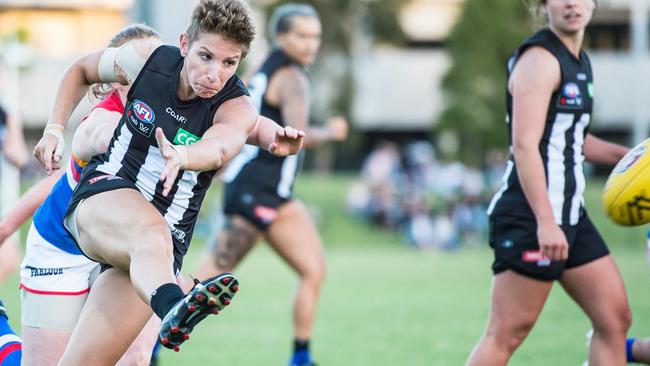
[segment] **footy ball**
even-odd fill
[[[650,222],[650,139],[647,139],[633,148],[620,160],[611,173],[604,187],[603,200],[605,212],[610,219],[618,224],[626,226],[638,226]]]

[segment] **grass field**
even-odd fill
[[[318,208],[317,216],[327,247],[329,274],[322,296],[313,343],[315,358],[321,366],[388,365],[418,366],[423,365],[461,365],[481,333],[487,316],[491,278],[490,266],[492,254],[485,244],[450,252],[421,252],[404,247],[397,235],[374,229],[346,215],[342,203],[349,177],[311,176],[302,177],[297,186],[298,194]],[[192,338],[178,354],[166,351],[162,354],[162,365],[284,365],[291,350],[291,300],[295,282],[294,274],[264,245],[260,245],[238,270],[241,288],[231,307],[217,317],[208,319],[192,334]],[[556,285],[539,322],[524,345],[513,358],[511,365],[580,365],[586,358],[585,334],[589,327],[587,319]],[[607,222],[602,213],[599,199],[602,182],[595,181],[587,193],[588,208],[594,221],[608,241],[625,279],[635,317],[632,333],[636,335],[650,335],[650,275],[646,258],[644,228],[624,229]],[[16,277],[0,289],[0,294],[9,306],[12,324],[18,326],[19,303]],[[203,244],[196,241],[185,263],[185,272],[191,272]]]

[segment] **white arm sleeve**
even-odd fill
[[[113,82],[117,81],[115,73],[115,61],[117,53],[119,49],[117,48],[107,48],[102,55],[99,62],[98,67],[98,73],[99,77],[102,82]]]
[[[99,78],[103,82],[113,82],[117,81],[116,72],[120,69],[126,78],[129,84],[133,83],[146,62],[147,58],[140,54],[135,48],[132,41],[127,43],[118,48],[107,48],[102,55],[99,62],[98,69]]]

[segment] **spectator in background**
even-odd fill
[[[403,215],[398,196],[398,188],[403,177],[403,170],[398,146],[390,142],[381,142],[375,150],[371,152],[364,162],[361,171],[361,185],[354,190],[348,199],[348,206],[358,213],[378,224],[390,228],[397,228]],[[366,202],[360,201],[363,196],[367,198]]]
[[[484,239],[487,229],[487,217],[485,211],[488,198],[494,193],[495,188],[488,183],[493,171],[503,171],[494,158],[493,167],[483,170],[456,161],[442,162],[437,160],[434,147],[429,141],[422,140],[406,144],[401,151],[396,144],[389,142],[382,142],[368,156],[364,162],[360,180],[350,186],[347,196],[347,209],[355,215],[392,230],[400,230],[409,244],[421,248],[432,248],[453,249],[464,243],[478,243]]]

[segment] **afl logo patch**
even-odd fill
[[[140,100],[136,99],[133,104],[133,110],[137,118],[143,122],[148,123],[152,123],[155,119],[155,114],[152,109],[144,102]]]
[[[568,98],[576,98],[580,96],[580,91],[579,87],[576,83],[572,82],[566,83],[563,89],[564,95]]]
[[[147,137],[151,137],[154,127],[155,114],[152,108],[143,101],[136,99],[130,105],[126,113],[127,119],[130,125],[139,133]]]
[[[628,153],[624,157],[616,166],[613,171],[614,174],[619,174],[623,173],[627,171],[635,165],[642,157],[645,153],[647,149],[646,145],[640,145]]]
[[[567,82],[562,88],[561,92],[558,93],[558,106],[566,108],[580,108],[583,104],[583,100],[580,88],[578,84],[574,82]]]

